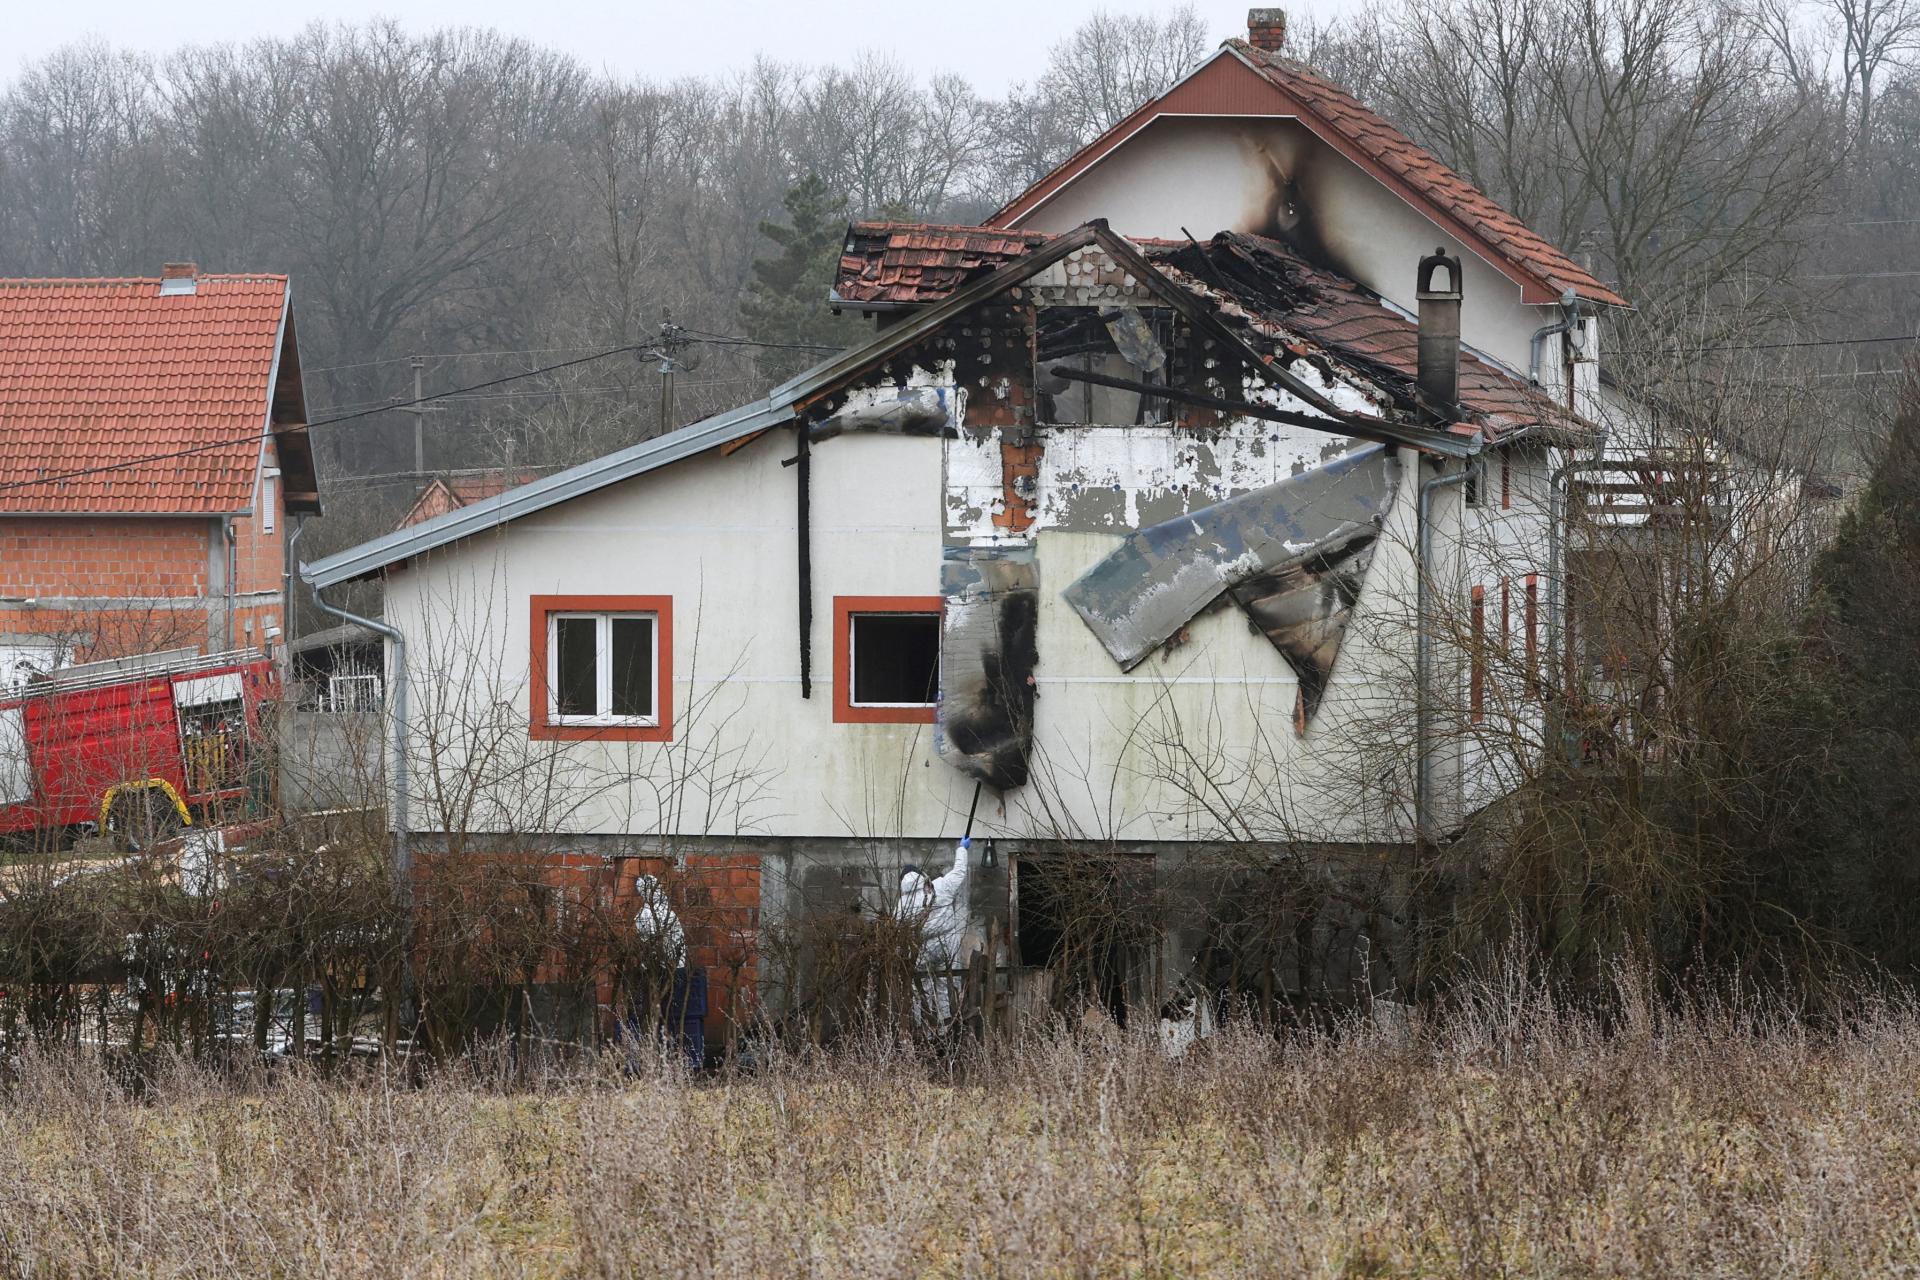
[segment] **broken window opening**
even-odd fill
[[[1076,1013],[1091,1004],[1102,1009],[1123,1028],[1130,1010],[1159,1004],[1158,939],[1154,906],[1154,866],[1151,857],[1063,853],[1018,855],[1013,860],[1013,944],[1021,966],[1047,969],[1054,974],[1052,992],[1056,1010]]]
[[[1165,398],[1066,378],[1051,372],[1056,364],[1124,380],[1166,385],[1168,354],[1175,338],[1173,313],[1163,308],[1141,309],[1123,305],[1106,307],[1070,306],[1043,308],[1038,315],[1035,339],[1035,385],[1037,393],[1037,421],[1045,425],[1132,425],[1169,420],[1172,408]]]
[[[549,615],[548,672],[549,722],[565,725],[628,725],[650,727],[657,724],[658,648],[656,641],[657,615],[649,613],[558,613]]]
[[[940,615],[936,613],[884,612],[850,614],[849,619],[851,682],[850,704],[857,707],[924,707],[936,704],[939,688]]]

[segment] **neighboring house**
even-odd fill
[[[191,264],[174,264],[158,279],[0,280],[0,688],[68,664],[183,648],[213,652],[274,644],[282,630],[289,514],[319,511],[287,279],[282,276],[200,274]]]
[[[537,479],[539,472],[522,470],[509,475],[503,471],[469,472],[436,476],[423,487],[415,501],[394,527],[407,528],[452,511],[495,496],[507,489]]]
[[[1381,912],[1334,909],[1304,919],[1282,988],[1340,986],[1389,923],[1417,836],[1442,837],[1507,784],[1479,730],[1493,707],[1538,731],[1552,476],[1569,448],[1598,441],[1579,409],[1595,380],[1593,309],[1623,301],[1353,99],[1268,50],[1235,42],[980,227],[860,225],[850,230],[834,298],[879,319],[877,334],[740,408],[304,566],[315,589],[384,575],[387,621],[406,638],[414,794],[480,796],[460,837],[617,856],[760,857],[768,922],[886,904],[903,861],[932,864],[969,823],[998,850],[971,880],[971,921],[1012,959],[1043,965],[1062,943],[1060,855],[1083,848],[1124,859],[1149,881],[1229,897],[1279,865],[1369,881]],[[1136,1004],[1212,972],[1222,948],[1217,916],[1191,908],[1149,941],[1106,942],[1112,989]]]

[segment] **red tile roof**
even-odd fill
[[[973,275],[1017,259],[1048,239],[1044,234],[968,226],[885,223],[857,223],[850,227],[834,291],[845,302],[918,303],[940,299]]]
[[[228,513],[249,505],[287,294],[287,277],[202,275],[193,293],[162,296],[158,279],[33,280],[0,279],[0,513]],[[189,450],[181,456],[113,469],[114,462]],[[103,468],[93,474],[20,486],[51,476]]]
[[[1272,84],[1291,96],[1329,129],[1473,229],[1512,262],[1560,290],[1571,288],[1579,297],[1609,305],[1626,306],[1628,301],[1534,232],[1470,182],[1346,91],[1299,63],[1236,38],[1227,42]]]

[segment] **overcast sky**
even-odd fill
[[[1146,0],[887,0],[686,0],[671,4],[648,0],[339,0],[266,4],[256,0],[12,0],[0,46],[0,80],[11,79],[25,63],[67,43],[98,36],[118,46],[158,52],[183,44],[289,34],[317,19],[358,21],[375,16],[394,16],[413,29],[462,24],[489,26],[569,52],[595,67],[658,78],[726,71],[748,64],[756,51],[805,64],[841,61],[860,48],[887,51],[919,69],[958,71],[984,92],[997,93],[1013,81],[1030,80],[1044,67],[1046,49],[1094,11],[1139,12],[1163,7]],[[1246,0],[1195,0],[1216,41],[1245,31]],[[1345,8],[1339,0],[1321,0],[1311,8]]]

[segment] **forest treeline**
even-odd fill
[[[422,383],[431,394],[653,338],[666,313],[696,335],[806,344],[847,338],[819,297],[841,223],[855,217],[975,221],[1204,57],[1223,36],[1181,7],[1155,16],[1100,15],[1055,34],[1044,75],[997,94],[882,51],[812,68],[762,58],[730,75],[659,80],[608,77],[537,43],[483,30],[316,25],[293,37],[147,53],[83,43],[30,64],[0,92],[0,275],[152,275],[165,260],[291,275],[314,419],[366,411],[412,392],[411,354],[429,356]],[[1838,420],[1856,422],[1907,348],[1881,339],[1913,331],[1910,279],[1920,278],[1920,4],[1909,0],[1545,0],[1387,0],[1331,23],[1296,16],[1288,50],[1363,97],[1634,299],[1610,362],[1647,380],[1697,377],[1703,355],[1776,343],[1779,368],[1827,383]],[[541,467],[574,462],[658,429],[658,361],[629,352],[445,401],[426,421],[428,467]],[[382,411],[318,433],[332,510],[308,541],[321,551],[376,531],[412,498],[412,417]],[[749,398],[790,351],[705,341],[689,348],[672,415],[681,422]]]

